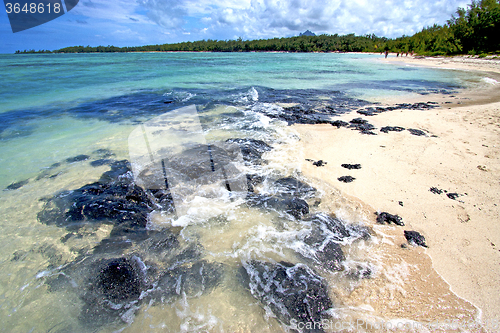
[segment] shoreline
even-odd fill
[[[500,216],[500,121],[500,82],[482,90],[467,89],[453,96],[429,95],[414,98],[422,102],[433,101],[440,103],[438,108],[424,111],[407,110],[386,112],[373,116],[363,116],[358,113],[343,115],[337,119],[348,121],[358,117],[366,119],[375,126],[377,135],[364,135],[346,128],[337,128],[330,125],[293,125],[293,129],[298,133],[305,158],[329,162],[326,166],[316,167],[306,161],[302,161],[302,172],[306,177],[320,180],[338,189],[342,194],[360,201],[370,214],[383,211],[401,216],[407,225],[396,230],[393,236],[405,230],[415,230],[425,236],[429,248],[424,251],[432,260],[431,265],[458,298],[465,299],[479,308],[478,315],[489,330],[488,324],[500,319],[499,275],[500,227],[496,224]],[[475,70],[476,62],[469,63],[462,58],[454,60],[437,58],[427,59],[388,58],[381,61],[439,68],[481,71],[500,79],[500,60],[487,67],[485,62]],[[412,136],[408,131],[382,133],[378,129],[385,126],[397,126],[422,130],[427,136]],[[341,167],[342,163],[361,164],[361,170],[348,170]],[[342,183],[336,178],[348,175],[357,178],[351,183]],[[448,191],[440,194],[430,192],[431,187]],[[407,98],[401,97],[386,102],[408,102]],[[446,193],[457,193],[458,197],[451,199]],[[376,226],[374,215],[368,219]],[[429,265],[423,259],[421,266]],[[405,301],[400,305],[405,307]]]

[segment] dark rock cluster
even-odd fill
[[[308,184],[292,177],[280,178],[271,182],[272,194],[261,194],[253,192],[258,184],[270,180],[258,175],[246,175],[248,190],[246,201],[248,206],[288,214],[293,222],[302,225],[304,232],[298,236],[304,245],[304,251],[296,252],[302,263],[277,263],[255,260],[243,262],[238,273],[230,270],[224,264],[206,259],[204,247],[195,240],[186,241],[175,228],[152,230],[147,228],[149,214],[156,209],[173,210],[173,201],[168,189],[164,190],[145,189],[135,185],[128,160],[111,162],[109,171],[103,173],[98,181],[73,190],[59,193],[50,198],[43,199],[43,207],[37,216],[41,223],[65,228],[69,233],[60,240],[64,243],[77,241],[104,224],[113,226],[110,235],[91,247],[83,247],[75,260],[63,264],[55,263],[50,268],[53,272],[46,278],[45,283],[51,292],[73,292],[78,296],[82,305],[79,317],[81,324],[93,330],[109,324],[125,320],[144,304],[170,303],[184,296],[195,297],[208,293],[224,283],[225,276],[240,275],[240,281],[262,305],[270,309],[281,323],[287,327],[295,322],[315,322],[329,317],[327,311],[334,305],[328,295],[327,285],[318,273],[325,271],[340,271],[346,269],[343,264],[346,259],[342,245],[358,239],[369,239],[370,231],[365,227],[346,224],[332,216],[321,213],[310,214],[307,200],[315,198],[317,190]],[[240,146],[247,162],[260,165],[263,152],[270,150],[270,146],[258,140],[234,139],[230,141]],[[371,271],[365,267],[345,274],[355,278],[370,278]],[[213,148],[212,153],[222,159],[230,155]],[[14,257],[21,261],[25,254],[18,252]]]
[[[395,106],[381,107],[367,107],[362,110],[358,110],[357,113],[367,116],[373,116],[385,112],[397,110],[425,110],[432,109],[438,107],[438,102],[421,102],[412,104],[406,103],[396,104]]]

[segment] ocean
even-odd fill
[[[334,323],[347,323],[349,318],[366,320],[366,306],[349,307],[344,298],[356,288],[385,288],[369,282],[379,275],[398,280],[403,272],[385,272],[383,258],[373,250],[385,240],[382,231],[369,227],[369,218],[333,187],[304,177],[299,167],[305,156],[297,144],[300,139],[290,125],[297,123],[333,123],[338,115],[384,106],[383,100],[437,94],[449,95],[480,84],[482,77],[478,74],[387,63],[381,55],[356,54],[222,53],[130,53],[126,54],[70,54],[0,55],[0,215],[0,314],[3,332],[98,332],[303,331],[335,331]],[[372,310],[369,317],[375,320],[405,319]],[[327,322],[330,327],[309,328],[307,323]]]

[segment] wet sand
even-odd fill
[[[475,316],[481,319],[486,331],[497,331],[500,318],[500,189],[500,85],[493,82],[481,90],[467,90],[452,96],[423,96],[416,98],[423,102],[432,101],[439,103],[439,108],[422,111],[407,110],[386,112],[369,117],[354,113],[340,116],[345,122],[361,116],[375,126],[377,135],[365,135],[347,128],[337,128],[330,125],[294,125],[307,159],[327,161],[325,166],[317,167],[304,160],[301,167],[304,175],[335,187],[345,196],[358,200],[360,205],[375,226],[375,212],[386,211],[403,217],[406,227],[384,227],[378,230],[388,236],[392,244],[381,250],[386,262],[405,256],[405,262],[411,264],[399,297],[381,294],[375,297],[364,290],[363,285],[351,294],[352,305],[362,301],[385,315],[426,322],[471,315],[471,303],[477,307]],[[484,71],[489,78],[498,79],[500,71],[499,61],[487,60],[469,63],[466,59],[414,59],[406,58],[380,60],[429,66]],[[428,249],[410,247],[403,249],[399,246],[405,242],[402,230],[416,230],[426,237]],[[386,125],[423,130],[427,136],[416,136],[407,131],[382,133],[378,130]],[[342,163],[361,164],[361,170],[349,170],[341,167]],[[446,307],[463,308],[464,314],[446,314]],[[342,183],[336,178],[349,175],[356,179],[350,183]],[[430,192],[431,187],[443,190],[441,194]],[[448,295],[446,281],[455,294]],[[449,193],[458,193],[454,200],[449,197]],[[438,307],[435,303],[448,297]]]

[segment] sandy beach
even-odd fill
[[[336,188],[345,196],[357,200],[375,227],[376,212],[387,212],[401,216],[405,223],[405,227],[387,227],[383,232],[392,237],[393,243],[386,251],[393,259],[399,256],[416,263],[407,276],[408,287],[401,291],[401,298],[381,295],[376,299],[365,294],[362,287],[355,293],[372,307],[413,320],[430,321],[446,317],[444,309],[448,304],[443,303],[440,311],[431,311],[437,299],[430,296],[436,293],[445,298],[447,283],[455,295],[450,296],[449,302],[464,302],[459,307],[466,308],[471,304],[477,307],[476,316],[481,319],[485,330],[493,332],[500,318],[500,199],[500,83],[500,61],[464,57],[452,58],[432,58],[391,57],[382,60],[400,65],[429,66],[439,68],[484,72],[489,81],[484,89],[465,90],[453,96],[422,95],[413,101],[439,103],[438,108],[423,111],[401,110],[386,112],[373,116],[365,116],[355,113],[343,115],[340,119],[347,121],[360,117],[367,120],[376,127],[376,135],[365,135],[347,128],[339,128],[329,125],[293,125],[299,135],[306,159],[327,161],[325,166],[317,167],[304,160],[301,168],[305,176],[319,180]],[[399,245],[404,243],[403,230],[416,230],[426,237],[428,249],[412,247],[403,250]],[[407,131],[382,133],[378,130],[386,125],[423,130],[426,136],[416,136]],[[361,170],[349,170],[341,167],[342,163],[361,164]],[[349,175],[356,179],[350,183],[339,182],[336,178]],[[421,282],[435,273],[439,273],[431,281]],[[442,190],[441,194],[430,192],[431,188]],[[413,306],[416,297],[420,299],[421,305]],[[386,101],[393,104],[398,100]],[[419,291],[412,293],[410,289]]]

